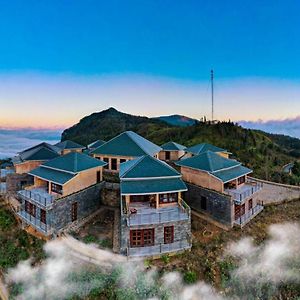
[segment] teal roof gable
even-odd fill
[[[106,165],[108,163],[106,163],[102,161],[91,157],[85,154],[76,152],[72,152],[65,155],[56,158],[41,165],[44,167],[56,169],[63,171],[69,172],[76,173],[89,169]]]
[[[166,143],[162,145],[161,144],[161,148],[165,151],[178,151],[185,150],[186,148],[186,147],[177,143],[170,141]]]
[[[120,179],[145,178],[150,178],[171,177],[181,177],[181,174],[179,173],[173,168],[164,162],[157,159],[151,156],[143,156],[138,158],[121,164],[120,167]]]
[[[70,140],[65,140],[67,141],[60,142],[54,145],[57,147],[62,150],[66,150],[70,149],[68,150],[75,149],[84,149],[85,147],[77,143]]]
[[[160,147],[137,134],[131,131],[125,131],[91,152],[92,154],[113,155],[118,156],[122,156],[137,157],[145,155],[150,155],[152,156],[162,150]]]
[[[210,144],[208,143],[200,143],[202,144],[195,145],[191,147],[187,148],[186,147],[186,152],[191,153],[195,155],[198,155],[207,151],[216,152],[226,152],[227,154],[227,150],[218,147]]]

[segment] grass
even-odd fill
[[[0,207],[0,270],[5,271],[9,268],[14,267],[19,261],[29,259],[27,258],[32,257],[34,261],[39,261],[44,258],[44,254],[43,249],[44,242],[28,234],[20,228],[11,212],[5,207]]]

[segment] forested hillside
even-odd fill
[[[126,130],[132,130],[159,145],[171,140],[189,146],[203,142],[208,142],[220,147],[228,149],[232,153],[232,157],[238,159],[246,165],[254,170],[254,175],[264,179],[273,180],[280,182],[296,184],[300,183],[300,178],[296,176],[290,176],[282,172],[282,167],[286,164],[295,161],[300,150],[300,140],[288,137],[269,134],[260,131],[245,129],[231,122],[220,122],[216,124],[197,122],[194,126],[185,127],[173,126],[159,120],[125,114],[114,109],[110,109],[85,117],[77,124],[63,132],[62,136],[62,140],[70,139],[85,145],[97,139],[102,139],[107,140]]]

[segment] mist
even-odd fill
[[[75,296],[83,298],[90,294],[102,292],[106,295],[113,295],[118,299],[177,299],[190,300],[194,299],[217,300],[242,299],[267,299],[280,294],[280,289],[284,286],[295,285],[299,288],[300,282],[300,228],[299,224],[286,223],[269,226],[269,239],[257,246],[250,236],[233,243],[229,244],[222,259],[234,261],[235,265],[223,291],[218,291],[212,286],[204,281],[200,281],[192,285],[185,284],[179,272],[163,273],[154,266],[146,266],[142,260],[128,260],[124,257],[99,248],[95,245],[86,245],[70,237],[47,242],[44,249],[47,257],[41,264],[35,265],[29,260],[20,262],[15,268],[8,271],[5,280],[7,285],[14,288],[16,299],[67,299]]]

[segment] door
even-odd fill
[[[72,208],[71,212],[72,222],[76,221],[77,219],[77,214],[78,204],[79,203],[76,202],[72,203]]]
[[[250,211],[253,207],[253,200],[251,199],[249,199],[248,204],[248,210]]]
[[[46,224],[46,211],[42,209],[40,211],[40,221],[45,224]]]
[[[170,160],[170,153],[171,152],[167,151],[165,153],[165,158],[166,160]]]
[[[101,171],[97,171],[97,176],[96,174],[97,178],[97,183],[100,183],[101,181]]]
[[[240,205],[236,205],[235,203],[235,220],[237,220],[240,216]]]
[[[201,196],[201,201],[200,206],[202,210],[206,210],[207,208],[207,198],[203,196]]]

